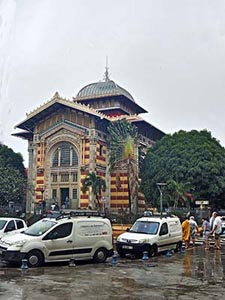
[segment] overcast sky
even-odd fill
[[[225,124],[224,120],[225,104],[225,0],[220,0],[88,0],[0,0],[0,141],[22,154],[27,166],[27,141],[10,136],[17,131],[13,127],[26,118],[26,114],[52,98],[57,90],[61,96],[72,99],[84,85],[103,79],[107,55],[111,79],[130,92],[137,103],[150,113],[141,115],[144,119],[166,133],[173,133],[179,130],[206,129],[225,147]]]

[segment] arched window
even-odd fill
[[[54,153],[52,162],[52,166],[55,167],[74,167],[78,166],[78,158],[77,153],[71,144],[67,142],[63,142],[59,144],[58,145],[58,146]]]

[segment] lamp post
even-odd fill
[[[165,183],[157,183],[157,186],[160,193],[160,214],[162,215],[163,208],[162,205],[162,196],[164,187],[168,184]]]
[[[43,215],[45,212],[46,207],[46,203],[44,197],[45,188],[44,186],[41,190],[42,198],[41,207],[41,211]]]

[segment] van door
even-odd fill
[[[170,236],[167,222],[163,222],[165,223],[162,223],[159,233],[158,242],[158,252],[164,251],[170,249]]]
[[[73,226],[74,226],[73,222],[66,222],[68,223],[61,224],[51,230],[42,240],[43,243],[47,253],[46,256],[46,260],[50,260],[54,261],[55,260],[65,260],[70,259],[73,255],[74,251],[74,247]]]
[[[110,248],[110,243],[112,243],[112,235],[111,228],[108,223],[106,223],[103,219],[95,220],[91,220],[86,219],[88,220],[77,220],[76,227],[75,242],[74,249],[76,254],[81,258],[89,259],[93,257],[94,254],[97,249],[102,247],[106,248]]]

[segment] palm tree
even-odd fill
[[[136,214],[138,209],[138,170],[137,172],[138,164],[138,149],[137,145],[138,133],[137,128],[125,119],[121,119],[110,124],[108,128],[110,135],[109,159],[109,163],[111,171],[116,170],[117,174],[116,178],[118,179],[120,177],[118,173],[123,169],[127,170],[128,190],[129,212],[131,213],[132,206],[135,214]]]
[[[173,193],[174,197],[174,208],[176,208],[180,205],[184,205],[188,208],[190,208],[190,200],[188,196],[187,196],[190,191],[192,188],[190,182],[178,182],[174,180],[170,180],[168,183],[169,191],[170,189]]]
[[[106,187],[106,185],[105,181],[102,177],[98,176],[93,172],[91,173],[89,173],[85,178],[83,182],[82,188],[82,192],[85,194],[89,188],[90,198],[89,205],[94,208],[97,206],[99,209],[100,207],[100,202],[102,191],[105,191]],[[93,198],[94,195],[94,200]]]

